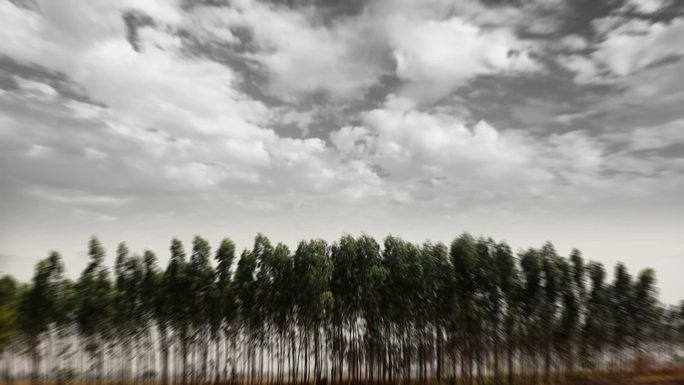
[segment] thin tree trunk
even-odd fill
[[[39,347],[39,338],[35,336],[31,338],[30,345],[30,353],[32,365],[31,374],[31,385],[39,385],[40,356]]]

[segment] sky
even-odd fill
[[[684,197],[684,3],[676,0],[365,0],[59,0],[0,0],[0,201],[0,271],[28,281],[35,263],[53,249],[61,252],[69,275],[75,278],[85,266],[88,237],[98,235],[111,254],[120,240],[139,253],[149,247],[165,262],[172,236],[189,243],[194,235],[205,236],[215,247],[224,236],[232,238],[239,248],[249,247],[256,232],[293,246],[301,239],[320,237],[332,242],[344,233],[382,237],[393,233],[413,242],[449,241],[464,231],[505,241],[518,250],[552,241],[561,255],[579,247],[586,259],[601,261],[609,269],[622,260],[633,274],[648,266],[656,269],[662,302],[675,303],[684,297]]]

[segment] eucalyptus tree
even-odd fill
[[[304,364],[303,381],[308,384],[309,378],[309,350],[313,342],[314,358],[313,378],[316,383],[320,382],[322,372],[320,352],[321,346],[321,329],[332,304],[332,295],[329,285],[332,268],[332,262],[329,256],[329,248],[326,242],[319,239],[300,242],[294,255],[294,274],[296,285],[296,308],[297,319],[302,337],[302,343],[304,347]]]
[[[220,381],[221,374],[219,360],[220,338],[220,334],[223,333],[225,337],[226,345],[224,361],[228,362],[228,350],[235,350],[235,323],[236,315],[235,301],[231,285],[232,279],[232,265],[235,258],[235,245],[230,239],[224,238],[218,247],[214,258],[216,262],[214,290],[210,308],[211,328],[212,336],[216,344],[216,353],[215,384]],[[236,368],[232,366],[232,372]],[[231,364],[235,365],[234,359]]]
[[[17,299],[19,291],[19,286],[17,282],[12,276],[4,275],[0,280],[0,356],[1,356],[15,333],[17,313]]]
[[[257,260],[253,253],[248,250],[244,250],[241,255],[238,262],[233,284],[239,312],[239,323],[242,330],[241,331],[247,338],[246,350],[243,354],[243,362],[250,370],[252,374],[249,378],[249,383],[252,383],[254,379],[254,357],[255,351],[253,347],[260,327],[257,303],[256,291],[257,291],[255,274],[257,265]]]
[[[495,258],[496,244],[492,239],[478,238],[476,245],[477,258],[476,271],[476,278],[477,290],[476,301],[478,312],[479,325],[478,327],[480,338],[479,337],[477,358],[478,362],[478,377],[481,377],[481,370],[484,365],[485,356],[491,351],[494,363],[493,372],[495,383],[500,383],[499,361],[500,328],[502,305],[502,294],[499,285],[499,277]]]
[[[551,372],[553,345],[554,336],[553,333],[556,322],[558,308],[559,286],[559,262],[560,258],[557,254],[553,245],[549,241],[542,246],[540,251],[542,260],[542,274],[543,298],[541,302],[541,316],[540,316],[543,345],[544,365],[544,382],[549,384]]]
[[[684,344],[684,302],[677,305],[671,305],[666,308],[663,306],[657,306],[660,314],[657,329],[649,342],[657,344],[663,353],[669,357],[671,363],[676,364],[679,359],[678,352],[679,348]]]
[[[542,259],[538,250],[530,248],[522,253],[520,257],[521,277],[522,275],[521,289],[522,299],[520,304],[520,308],[526,319],[523,338],[527,357],[532,363],[532,381],[535,385],[538,380],[538,370],[537,349],[540,345],[539,336],[542,332],[543,325],[540,317],[543,298],[542,276],[543,272],[542,267]],[[521,367],[521,373],[524,374],[529,371]],[[525,360],[521,360],[521,364],[525,364]]]
[[[420,249],[420,262],[421,266],[424,301],[427,302],[426,314],[434,329],[435,339],[436,379],[439,384],[443,382],[445,371],[445,352],[446,346],[445,335],[447,331],[450,311],[453,298],[453,290],[451,267],[449,263],[447,247],[442,243],[434,243],[425,242]]]
[[[155,322],[159,322],[158,313],[159,295],[162,289],[162,274],[157,263],[157,258],[154,252],[145,249],[142,259],[143,277],[140,285],[141,303],[141,312],[140,314],[142,327],[145,335],[145,349],[148,354],[144,373],[154,374],[153,369],[157,360],[155,353],[152,331]]]
[[[271,286],[273,293],[271,299],[272,310],[271,315],[275,333],[278,338],[277,345],[277,380],[280,385],[284,382],[285,355],[289,357],[290,367],[292,358],[289,349],[286,348],[286,341],[291,340],[288,336],[293,333],[292,326],[294,323],[295,294],[294,290],[295,286],[294,261],[290,251],[286,245],[279,243],[275,248],[273,252],[273,266]]]
[[[132,370],[133,358],[138,361],[137,367],[141,367],[140,363],[142,347],[140,344],[144,336],[144,331],[145,327],[144,323],[143,294],[141,285],[143,281],[144,273],[142,258],[138,255],[133,255],[126,260],[125,269],[126,283],[124,296],[128,302],[127,311],[130,319],[125,323],[131,326],[126,334],[133,338],[132,342],[127,343],[128,352],[135,348],[135,355],[130,354],[129,359],[131,361],[128,365],[127,374],[130,375]]]
[[[60,286],[58,310],[55,319],[56,354],[52,359],[57,361],[52,369],[59,384],[64,384],[77,376],[74,359],[78,351],[79,346],[74,343],[74,339],[78,334],[78,329],[76,320],[78,304],[78,293],[76,287],[76,283],[68,279],[64,279]]]
[[[256,305],[258,310],[256,314],[260,318],[256,321],[259,326],[257,332],[260,356],[259,361],[259,382],[263,378],[264,366],[264,350],[270,351],[270,339],[273,322],[273,302],[274,292],[273,282],[276,267],[274,261],[274,249],[269,239],[262,234],[258,234],[255,238],[252,253],[256,259],[257,266],[256,281]]]
[[[559,281],[560,311],[560,316],[554,339],[558,352],[562,355],[564,364],[567,371],[571,372],[573,357],[572,342],[575,338],[577,322],[579,315],[578,303],[574,289],[572,268],[569,262],[564,258],[560,258],[558,262]]]
[[[380,246],[372,236],[362,235],[357,240],[357,258],[356,262],[361,285],[361,310],[363,334],[362,339],[359,341],[356,360],[360,362],[356,365],[357,373],[357,378],[360,378],[362,369],[366,381],[373,381],[376,371],[375,367],[380,358],[378,353],[381,340],[380,332],[382,315],[380,307],[382,287],[386,278],[386,271],[381,265]],[[418,250],[414,245],[412,251],[417,261]],[[365,362],[365,367],[361,366]]]
[[[631,314],[634,295],[632,278],[624,264],[618,263],[615,268],[614,279],[611,288],[610,299],[611,297],[612,327],[612,339],[613,359],[612,363],[613,369],[622,369],[624,357],[624,348],[626,348],[633,334],[634,326],[631,320]]]
[[[28,349],[32,363],[31,378],[32,384],[38,384],[41,358],[40,346],[42,337],[58,319],[60,310],[64,269],[59,253],[53,251],[47,258],[38,262],[29,288],[22,293],[18,306],[18,318],[17,323],[21,332],[28,341]]]
[[[510,248],[506,243],[500,243],[496,245],[494,256],[496,266],[497,280],[497,284],[502,293],[502,306],[505,340],[507,356],[507,367],[508,373],[507,380],[509,385],[513,384],[514,378],[514,363],[513,358],[517,343],[519,339],[519,329],[522,316],[520,313],[521,289],[520,274],[517,266],[516,261]]]
[[[594,262],[590,262],[587,267],[588,276],[591,284],[586,304],[586,308],[587,316],[582,326],[582,341],[581,354],[583,362],[583,366],[592,369],[597,368],[601,368],[603,354],[609,343],[609,338],[611,330],[612,315],[610,309],[610,293],[608,288],[605,283],[606,273],[602,264]]]
[[[568,370],[571,375],[574,374],[576,367],[576,360],[581,337],[581,325],[582,321],[586,316],[586,270],[585,263],[579,250],[573,249],[570,254],[571,274],[572,277],[569,290],[564,293],[564,300],[565,314],[568,363]]]
[[[125,243],[121,242],[117,247],[114,271],[114,289],[112,301],[112,312],[113,318],[112,327],[120,346],[121,379],[125,379],[131,375],[133,342],[135,336],[142,326],[142,318],[141,314],[142,306],[142,294],[139,286],[142,279],[142,268],[140,258],[129,256],[129,250]]]
[[[13,380],[12,373],[12,361],[10,345],[15,337],[17,330],[17,309],[19,300],[22,296],[21,287],[13,277],[9,275],[4,275],[0,280],[0,357],[2,357],[5,363],[4,374],[5,383],[11,385]]]
[[[644,269],[638,276],[634,285],[633,302],[630,313],[634,329],[632,333],[633,339],[633,345],[637,354],[641,353],[646,341],[653,340],[657,331],[659,318],[655,284],[656,283],[655,272],[651,269]]]
[[[104,374],[105,344],[110,336],[112,321],[112,313],[113,291],[108,269],[104,266],[105,251],[97,237],[91,237],[88,247],[89,262],[86,268],[82,273],[76,285],[78,302],[76,312],[76,316],[80,331],[86,341],[85,349],[90,354],[96,374],[98,383],[102,382]]]
[[[334,365],[337,383],[341,383],[343,379],[345,358],[347,358],[348,369],[347,373],[350,377],[353,370],[352,353],[352,336],[356,320],[360,313],[360,298],[362,294],[360,281],[361,277],[357,273],[356,254],[357,244],[356,239],[350,235],[344,235],[331,249],[332,268],[330,286],[334,301],[331,321],[334,325],[333,350],[335,356]],[[349,333],[345,339],[345,332]]]
[[[211,310],[210,306],[214,293],[214,271],[210,263],[211,257],[211,248],[209,242],[197,235],[193,240],[192,252],[188,267],[187,273],[189,288],[189,319],[192,330],[190,336],[191,342],[196,342],[195,350],[200,349],[200,363],[199,368],[195,368],[195,373],[203,381],[207,379],[208,349],[209,345],[207,340],[209,333],[208,327],[211,320]]]
[[[420,263],[418,249],[411,244],[397,237],[390,236],[385,239],[382,262],[387,272],[386,287],[386,316],[395,329],[395,336],[398,346],[390,351],[391,361],[400,368],[404,376],[404,381],[408,380],[410,376],[412,345],[412,333],[416,314],[417,296],[421,278],[420,271]]]
[[[473,367],[479,336],[478,311],[475,299],[477,292],[477,251],[475,239],[469,233],[464,233],[453,241],[450,248],[450,258],[454,271],[454,287],[456,291],[455,311],[456,343],[461,346],[461,377],[469,384],[473,383]]]
[[[210,243],[195,236],[189,261],[179,239],[171,240],[171,257],[163,274],[152,251],[145,251],[142,257],[130,253],[124,242],[116,249],[113,283],[104,264],[105,251],[95,237],[88,244],[89,262],[75,285],[63,278],[59,254],[54,253],[39,263],[30,285],[18,285],[9,277],[0,279],[0,351],[9,343],[28,351],[35,383],[43,365],[55,369],[59,383],[73,361],[64,358],[70,335],[77,327],[97,379],[102,380],[106,346],[119,355],[107,366],[129,376],[136,366],[136,377],[147,382],[157,362],[161,364],[161,384],[168,385],[170,346],[176,345],[174,373],[181,372],[182,383],[225,383],[230,368],[230,383],[236,385],[238,372],[245,376],[240,382],[278,384],[325,383],[327,372],[337,385],[346,379],[351,383],[443,383],[446,378],[471,385],[474,381],[513,384],[517,372],[529,383],[537,383],[542,372],[545,383],[553,380],[550,376],[576,372],[575,361],[579,354],[582,369],[603,369],[609,360],[613,369],[625,369],[627,360],[657,347],[669,354],[684,342],[684,311],[681,306],[667,309],[658,303],[654,272],[646,268],[633,280],[623,265],[617,264],[613,282],[608,286],[603,265],[585,262],[575,249],[567,259],[558,255],[551,244],[520,251],[518,261],[507,244],[463,233],[447,247],[441,243],[417,245],[391,235],[384,240],[382,249],[372,236],[344,236],[330,247],[320,239],[301,241],[293,255],[284,244],[273,246],[265,236],[257,234],[252,247],[241,254],[234,275],[235,244],[224,238],[213,256],[216,268],[212,268]]]
[[[188,355],[191,335],[190,335],[192,303],[193,300],[191,282],[188,276],[188,264],[185,251],[182,242],[176,238],[171,241],[170,252],[171,256],[163,277],[163,303],[165,316],[174,331],[175,338],[180,346],[181,384],[186,385],[188,376]],[[162,370],[167,373],[168,367],[168,346],[162,353]]]
[[[180,255],[172,253],[172,257],[169,261],[165,270],[157,272],[156,279],[150,275],[151,281],[157,286],[156,292],[152,293],[149,299],[152,306],[153,317],[156,322],[157,329],[159,337],[160,369],[160,377],[161,385],[168,385],[169,379],[171,339],[170,334],[176,323],[173,318],[174,312],[179,306],[174,302],[173,295],[174,288],[182,267],[183,261]],[[149,269],[151,275],[153,270]],[[155,256],[152,253],[150,257]]]

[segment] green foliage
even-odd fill
[[[37,264],[30,284],[21,285],[8,276],[0,278],[0,352],[11,342],[30,354],[34,370],[40,367],[42,341],[55,330],[66,335],[74,329],[80,333],[81,350],[89,354],[101,378],[105,373],[103,358],[114,351],[156,349],[152,336],[159,339],[162,384],[169,384],[169,351],[178,359],[172,366],[181,374],[181,383],[206,381],[208,364],[215,368],[215,382],[226,376],[255,385],[258,371],[290,368],[289,382],[342,384],[346,376],[350,383],[473,383],[476,375],[479,383],[536,383],[538,374],[566,373],[567,378],[581,378],[576,367],[605,370],[605,352],[621,358],[621,352],[645,352],[651,342],[673,346],[684,343],[684,303],[666,309],[658,303],[655,272],[647,268],[633,278],[622,263],[616,266],[612,282],[607,283],[605,268],[599,263],[585,261],[578,250],[572,250],[568,258],[559,255],[551,243],[514,253],[506,243],[462,233],[449,244],[426,242],[420,245],[389,235],[381,245],[372,237],[345,235],[331,245],[320,239],[302,240],[293,253],[285,244],[274,244],[265,236],[258,233],[251,248],[242,251],[236,262],[236,245],[228,238],[223,239],[213,255],[209,241],[196,235],[188,259],[182,241],[172,239],[168,264],[162,272],[153,251],[146,250],[141,256],[131,252],[123,241],[115,251],[112,278],[105,264],[105,249],[95,236],[88,241],[89,262],[75,283],[65,279],[60,254],[53,252]],[[53,373],[58,383],[67,384],[76,372],[63,368]],[[158,373],[145,365],[137,365],[141,378],[153,379]],[[273,384],[287,383],[281,373],[274,373]],[[208,358],[208,345],[214,344],[216,354]]]
[[[64,292],[62,287],[63,283],[62,275],[64,270],[59,253],[55,252],[51,252],[48,258],[38,262],[32,281],[28,289],[23,291],[18,306],[18,321],[19,329],[28,337],[35,340],[48,329],[49,325],[59,319]]]
[[[10,341],[15,332],[17,313],[16,309],[19,296],[19,288],[17,283],[13,277],[6,275],[0,278],[0,355],[1,355],[5,347]]]

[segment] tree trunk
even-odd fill
[[[187,372],[188,356],[188,343],[187,332],[185,328],[182,328],[180,336],[181,340],[181,362],[182,370],[181,385],[187,385],[187,378],[188,370]]]
[[[493,372],[494,376],[495,384],[500,384],[499,361],[499,335],[498,322],[494,322],[493,339]]]
[[[514,376],[513,355],[513,346],[512,341],[509,340],[507,349],[508,355],[508,385],[512,385],[514,381],[513,376]]]
[[[161,354],[161,385],[168,385],[168,380],[169,358],[169,352],[168,339],[167,332],[165,327],[161,327],[159,330],[160,334]]]
[[[40,342],[38,336],[31,337],[30,346],[30,353],[32,366],[31,373],[31,385],[39,385],[40,356],[39,347]]]

